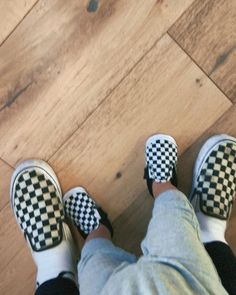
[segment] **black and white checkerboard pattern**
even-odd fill
[[[92,231],[98,228],[101,217],[97,209],[95,202],[84,192],[75,192],[64,201],[65,205],[65,209],[66,213],[80,230],[87,235],[88,234]]]
[[[228,219],[230,214],[235,196],[236,190],[236,144],[228,142],[222,142],[213,149],[208,157],[204,163],[199,176],[197,182],[196,192],[200,198],[200,207],[203,212],[208,215],[216,217],[222,219]]]
[[[16,181],[13,206],[18,222],[22,230],[27,236],[33,250],[36,251],[42,251],[57,245],[62,241],[62,221],[65,219],[64,214],[63,205],[59,197],[59,193],[51,181],[39,170],[32,169],[21,173],[15,181]]]
[[[160,138],[161,139],[156,139],[149,143],[146,147],[146,165],[148,168],[149,178],[152,179],[156,180],[158,182],[165,182],[170,181],[173,175],[173,170],[175,169],[177,161],[177,146],[169,140]]]

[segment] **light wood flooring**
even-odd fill
[[[140,251],[139,244],[145,234],[152,207],[152,200],[148,195],[143,177],[144,155],[144,143],[147,137],[154,133],[166,133],[175,137],[179,146],[179,175],[180,187],[186,194],[190,191],[193,163],[201,144],[212,134],[227,133],[236,137],[236,1],[228,0],[98,0],[50,0],[0,0],[0,294],[13,295],[28,295],[33,293],[35,270],[30,253],[16,224],[9,203],[9,184],[13,168],[24,159],[41,158],[49,162],[57,173],[64,191],[76,185],[85,186],[96,200],[108,212],[114,224],[116,244],[139,255]],[[228,242],[236,254],[236,205],[227,232]]]

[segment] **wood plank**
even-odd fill
[[[1,237],[0,250],[0,260],[1,262],[0,267],[0,271],[4,270],[4,269],[17,253],[21,249],[24,242],[16,223],[11,210],[10,205],[9,192],[11,175],[14,170],[4,162],[0,160],[0,233]]]
[[[125,0],[116,1],[112,0],[101,0],[96,13],[88,13],[87,8],[87,1],[69,0],[57,0],[47,1],[41,0],[0,49],[0,138],[0,156],[13,166],[24,158],[36,157],[47,159],[61,146],[86,119],[94,110],[113,90],[135,65],[194,0],[165,0],[161,1],[151,0],[147,1]]]
[[[22,295],[30,295],[34,294],[36,284],[35,277],[36,270],[30,253],[26,246],[22,249],[19,249],[18,255],[12,260],[4,270],[0,272],[0,286],[1,294]]]
[[[170,34],[196,62],[215,82],[234,103],[236,103],[236,47],[235,43],[236,35],[236,1],[228,0],[220,0],[216,1],[212,0],[196,0],[193,4],[173,26],[169,31]]]
[[[146,234],[148,226],[151,216],[153,205],[153,200],[148,193],[146,189],[144,192],[140,194],[128,208],[115,220],[113,224],[114,232],[114,239],[113,237],[114,244],[129,252],[134,254],[138,257],[142,255],[141,249],[140,245]]]
[[[23,236],[17,224],[10,205],[9,202],[0,212],[0,232],[2,239],[1,237],[0,250],[0,256],[1,262],[0,267],[0,271],[3,271],[7,266],[10,262],[17,254],[22,248],[26,247],[26,244]]]
[[[141,252],[140,244],[145,236],[151,215],[153,204],[153,200],[149,195],[147,189],[137,197],[137,199],[113,222],[114,230],[114,243],[128,251],[140,256]],[[211,136],[222,133],[226,133],[236,137],[236,128],[234,122],[236,115],[236,106],[234,106],[228,111],[200,137],[195,140],[197,141],[180,156],[178,166],[178,171],[179,189],[182,191],[188,196],[191,190],[192,180],[192,173],[195,160],[200,149],[203,143]],[[236,203],[235,203],[226,234],[226,239],[236,256],[236,242],[235,238],[236,234]]]
[[[157,132],[164,133],[169,133],[178,138],[180,153],[193,143],[195,139],[210,126],[231,106],[230,102],[175,43],[166,34],[157,44],[122,82],[112,94],[93,114],[63,147],[51,158],[50,162],[59,174],[64,190],[78,184],[87,187],[97,201],[110,213],[112,220],[133,202],[136,197],[144,190],[144,184],[142,180],[143,170],[143,156],[144,142],[149,135]]]
[[[0,271],[6,267],[9,262],[16,254],[19,249],[17,243],[15,242],[18,236],[18,229],[12,213],[10,207],[9,200],[10,202],[9,195],[10,181],[13,170],[12,168],[1,160],[0,161],[0,233],[1,237],[0,250],[0,260],[1,262],[0,267]],[[20,243],[19,246],[20,248]]]
[[[18,24],[30,10],[34,5],[37,1],[38,0],[27,0],[21,1],[15,0],[7,1],[1,0],[0,3],[0,46],[2,43],[15,28]]]
[[[13,169],[8,165],[0,159],[0,210],[6,206],[9,201],[9,191],[11,175],[13,171]]]

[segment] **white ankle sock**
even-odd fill
[[[201,240],[203,243],[207,243],[215,241],[220,241],[227,244],[226,240],[225,239],[225,233],[227,225],[227,221],[226,220],[222,220],[206,215],[201,212],[197,212],[196,215],[199,222],[200,228]]]
[[[76,282],[76,271],[75,258],[73,255],[73,241],[67,225],[63,225],[66,232],[65,237],[61,243],[57,246],[53,248],[40,252],[33,252],[32,254],[35,262],[37,266],[37,284],[38,286],[47,281],[56,278],[60,273],[65,272],[63,277],[71,279]]]

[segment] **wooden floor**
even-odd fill
[[[140,251],[139,244],[144,236],[151,213],[152,201],[147,192],[143,176],[144,157],[143,153],[145,140],[150,135],[158,132],[170,134],[176,138],[179,146],[179,173],[180,187],[186,194],[190,191],[193,162],[201,145],[209,136],[219,133],[227,133],[236,137],[236,1],[226,0],[128,0],[66,0],[16,0],[8,1],[0,0],[0,262],[0,293],[8,295],[33,294],[35,270],[29,251],[14,220],[9,203],[9,185],[12,172],[15,166],[24,159],[41,158],[49,162],[57,173],[64,191],[76,185],[84,185],[97,202],[107,210],[114,224],[116,244],[139,255]],[[227,232],[228,242],[236,254],[236,205]]]

